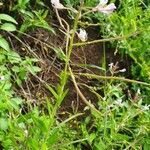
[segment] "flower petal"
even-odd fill
[[[79,33],[77,33],[79,38],[80,38],[81,41],[85,42],[87,39],[88,38],[87,33],[85,30],[80,28],[79,31]]]
[[[98,11],[106,14],[111,14],[116,8],[115,4],[113,3],[110,4],[105,7],[98,7]]]
[[[5,77],[4,76],[0,76],[0,80],[3,80],[1,81],[5,80]]]
[[[60,0],[51,0],[51,3],[54,8],[59,9],[64,9],[64,6],[58,1]]]
[[[108,0],[100,0],[100,1],[99,5],[103,6],[107,4],[108,2]]]

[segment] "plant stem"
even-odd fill
[[[74,76],[72,71],[71,68],[69,68],[70,74],[74,84],[76,90],[82,100],[90,109],[94,111],[100,115],[101,115],[101,112],[95,108],[95,106],[88,101],[82,93],[79,88],[75,79],[75,76]]]
[[[114,80],[118,80],[126,82],[139,84],[147,86],[150,86],[150,84],[145,82],[134,80],[129,79],[121,77],[109,76],[101,76],[93,74],[83,73],[78,73],[78,75],[83,76],[87,76],[85,77],[90,78],[94,79],[92,78],[99,79]]]
[[[75,19],[72,33],[69,46],[67,56],[65,68],[65,70],[67,70],[69,63],[70,57],[72,52],[74,39],[77,27],[78,27],[78,22],[80,15],[83,3],[81,3],[81,5]]]
[[[87,45],[94,44],[102,42],[109,42],[107,41],[111,42],[110,41],[118,40],[122,40],[128,38],[132,36],[134,36],[138,33],[134,33],[124,36],[120,36],[114,37],[103,39],[95,40],[87,42],[77,43],[73,44],[73,46],[80,46]]]
[[[86,99],[78,87],[77,83],[76,82],[75,78],[71,69],[69,66],[70,57],[72,52],[74,39],[77,27],[78,27],[78,21],[80,17],[81,12],[83,4],[83,1],[82,1],[78,12],[75,19],[72,33],[71,37],[68,51],[67,56],[65,67],[65,71],[66,73],[68,68],[70,73],[70,74],[74,84],[76,90],[79,95],[85,104],[91,108],[91,109],[99,114],[102,114],[93,106],[95,105],[93,105],[86,100]]]

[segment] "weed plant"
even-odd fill
[[[14,12],[15,16],[10,16],[10,14],[0,13],[0,31],[2,31],[0,39],[0,131],[0,147],[7,150],[11,149],[40,150],[82,150],[86,149],[97,150],[150,150],[150,111],[149,92],[150,88],[149,75],[150,64],[149,57],[149,48],[150,40],[149,35],[150,31],[149,27],[150,21],[150,6],[148,1],[136,0],[135,1],[129,0],[120,1],[118,7],[115,6],[114,1],[108,2],[104,0],[98,5],[99,1],[82,1],[65,0],[62,4],[58,1],[51,1],[53,10],[51,10],[47,7],[45,1],[39,0],[35,1],[35,11],[31,10],[33,6],[29,0],[19,0],[11,6],[11,12]],[[64,49],[57,47],[50,43],[46,45],[53,50],[58,58],[62,61],[64,65],[59,76],[59,83],[55,87],[39,78],[37,74],[42,69],[35,65],[41,60],[25,56],[21,56],[8,42],[9,38],[5,35],[11,35],[23,44],[21,37],[17,34],[27,35],[25,32],[39,27],[45,29],[55,36],[55,29],[50,26],[46,19],[53,12],[59,23],[59,30],[65,35],[66,45]],[[101,75],[86,73],[75,73],[72,66],[71,57],[73,49],[87,45],[89,45],[102,42],[104,46],[104,55],[102,65],[100,67],[105,72]],[[38,105],[37,100],[35,104],[28,98],[20,97],[18,92],[15,92],[14,87],[21,86],[28,78],[31,74],[40,80],[52,95],[53,102],[46,96],[44,105]],[[132,78],[128,79],[120,75],[125,69],[120,69],[112,62],[107,66],[106,61],[105,42],[108,42],[110,46],[116,49],[115,53],[121,53],[131,58],[133,62],[131,69]],[[80,112],[73,113],[69,112],[64,119],[59,117],[58,113],[63,101],[65,101],[67,94],[71,91],[67,87],[68,80],[71,80],[80,99],[85,104],[85,108]],[[101,38],[93,41],[89,41],[86,26],[97,26],[100,31],[99,33]],[[84,96],[80,86],[85,86],[95,95],[96,103],[94,103]],[[81,75],[88,80],[92,79],[96,80],[96,84],[92,86],[85,84],[80,84],[76,81]],[[60,12],[69,11],[68,16],[74,21],[71,23],[61,17]],[[5,5],[6,1],[3,1],[0,5]],[[75,38],[79,38],[80,42],[76,42]],[[15,21],[20,19],[21,15],[22,22]],[[20,27],[18,31],[16,27]],[[27,109],[25,112],[25,106]]]

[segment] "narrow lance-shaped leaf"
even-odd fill
[[[8,42],[4,39],[5,38],[0,37],[0,47],[6,50],[10,50]]]
[[[16,26],[11,23],[5,23],[1,25],[0,29],[7,31],[10,31],[11,32],[16,30]]]
[[[10,16],[6,14],[0,14],[0,20],[4,20],[8,22],[12,22],[13,23],[18,24],[15,19]]]

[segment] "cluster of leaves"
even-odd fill
[[[149,143],[150,139],[149,116],[149,88],[135,85],[131,86],[131,91],[126,87],[131,95],[125,94],[121,83],[119,86],[116,84],[112,85],[108,82],[104,91],[104,95],[103,99],[99,99],[99,104],[101,115],[98,115],[93,112],[92,115],[86,118],[85,122],[82,122],[81,128],[83,137],[88,140],[82,143],[86,145],[92,149],[102,150],[106,149],[141,149],[148,150],[150,146]],[[106,38],[113,37],[128,37],[123,40],[120,40],[116,42],[112,42],[111,45],[116,48],[116,52],[126,54],[131,57],[134,63],[132,67],[132,72],[133,78],[149,82],[149,72],[150,68],[149,53],[149,48],[150,40],[149,35],[150,31],[149,27],[150,23],[150,15],[149,11],[150,7],[148,1],[134,0],[136,1],[126,0],[120,2],[116,12],[109,16],[106,16],[102,14],[89,14],[86,16],[84,18],[93,23],[93,19],[99,20],[99,22],[101,25],[101,32]],[[93,6],[92,2],[85,6]],[[139,95],[138,89],[141,89],[141,93]],[[134,96],[131,94],[135,93]]]
[[[14,19],[10,16],[6,14],[0,14],[0,30],[3,31],[3,30],[6,31],[11,32],[16,30],[16,26],[14,26],[18,23],[14,20],[16,19]],[[10,50],[9,45],[5,39],[0,35],[0,47],[1,47],[6,50]]]
[[[6,119],[6,114],[2,114],[5,116],[0,118],[0,136],[1,146],[5,149],[31,149],[35,150],[40,149],[46,150],[47,149],[64,149],[70,145],[70,149],[74,149],[74,145],[70,142],[73,141],[78,136],[78,132],[70,128],[67,124],[68,121],[72,119],[71,117],[63,122],[59,123],[60,122],[56,122],[56,118],[52,115],[51,109],[52,111],[52,107],[51,105],[47,103],[47,105],[49,108],[49,115],[44,113],[45,112],[41,110],[40,111],[38,107],[32,107],[32,109],[27,113],[23,115],[16,106],[20,104],[20,99],[15,98],[17,99],[11,99],[11,103],[6,105],[6,102],[4,103],[3,106],[5,104],[5,108],[9,109],[9,113],[7,118]],[[1,112],[4,112],[4,107],[2,110],[2,102],[1,105]],[[6,97],[5,100],[6,101]]]
[[[103,98],[98,101],[101,113],[101,115],[97,114],[93,112],[92,116],[88,116],[85,121],[85,122],[82,123],[81,128],[83,136],[87,139],[87,143],[83,143],[90,145],[91,149],[99,150],[118,149],[139,149],[143,146],[144,150],[148,150],[149,146],[150,134],[150,130],[149,126],[150,124],[149,120],[150,120],[148,107],[143,105],[143,101],[141,93],[137,91],[136,95],[133,100],[133,98],[128,97],[124,94],[123,90],[127,86],[123,84],[113,84],[107,83],[107,87],[105,90],[105,94]]]
[[[17,141],[21,142],[24,138],[23,134],[24,130],[20,129],[18,119],[21,115],[21,109],[23,105],[23,100],[21,97],[17,96],[15,92],[13,90],[13,85],[16,84],[21,85],[22,81],[26,80],[29,73],[35,74],[41,70],[36,66],[34,66],[35,62],[37,62],[37,59],[30,58],[26,57],[27,58],[22,58],[18,53],[13,50],[9,49],[8,51],[9,46],[2,46],[4,40],[8,45],[8,43],[3,39],[1,46],[5,48],[5,49],[0,48],[0,76],[4,78],[0,81],[0,133],[0,140],[2,145],[5,149],[16,148],[15,144],[17,144]]]
[[[57,109],[60,105],[68,91],[64,92],[64,81],[66,84],[67,76],[62,73],[62,77],[58,89],[57,94],[49,85],[48,89],[55,95],[57,100],[54,106],[47,101],[47,106],[46,113],[43,109],[38,106],[32,106],[31,102],[20,97],[13,90],[13,85],[21,85],[23,81],[27,80],[29,73],[34,75],[41,70],[40,68],[34,65],[39,61],[36,58],[22,57],[14,50],[10,46],[8,42],[5,38],[1,36],[0,39],[0,78],[0,97],[0,147],[3,149],[31,149],[35,150],[40,149],[68,149],[69,145],[70,149],[75,149],[75,145],[71,142],[75,140],[80,136],[76,130],[72,129],[70,125],[66,123],[79,115],[72,116],[63,122],[60,122],[55,118]],[[36,27],[47,29],[49,31],[54,33],[54,31],[45,20],[48,14],[48,10],[42,1],[38,1],[34,4],[39,7],[34,7],[38,10],[32,10],[31,5],[29,0],[18,0],[17,3],[11,5],[11,9],[10,11],[14,13],[16,19],[20,19],[21,15],[22,24],[20,23],[18,24],[14,18],[7,14],[0,14],[0,19],[1,23],[0,30],[10,32],[16,31],[17,27],[15,26],[20,26],[19,33],[24,33],[28,29],[32,29]],[[30,110],[24,112],[25,107],[30,108]],[[4,0],[3,5],[7,2]]]
[[[22,141],[27,142],[24,140],[25,136],[25,131],[24,133],[25,126],[22,121],[20,121],[21,117],[19,116],[22,116],[21,109],[23,105],[23,99],[16,95],[16,94],[13,90],[13,84],[17,84],[19,85],[19,87],[22,82],[22,81],[26,80],[29,73],[35,74],[40,71],[40,70],[41,69],[34,65],[38,60],[34,58],[25,57],[25,58],[21,57],[16,51],[11,49],[6,39],[1,35],[0,38],[0,69],[0,75],[1,79],[0,84],[0,132],[0,138],[1,146],[5,149],[15,148],[18,149],[18,144],[19,146]],[[16,25],[18,24],[14,18],[7,14],[1,13],[0,16],[0,31],[6,32],[4,31],[11,32],[16,31]],[[28,122],[27,118],[25,122]],[[22,145],[20,148],[24,145],[22,143]]]
[[[150,34],[150,27],[149,29],[150,24],[149,19],[150,21],[150,5],[146,5],[145,3],[140,0],[133,1],[127,0],[121,2],[119,8],[118,6],[118,11],[108,18],[107,18],[102,27],[105,32],[106,36],[107,37],[126,36],[134,34],[131,37],[124,40],[118,41],[115,45],[115,46],[118,50],[118,51],[129,55],[134,61],[134,65],[132,71],[134,77],[138,79],[143,79],[141,80],[146,81],[150,79],[150,72],[149,74],[150,66],[149,55],[150,51],[149,47],[150,39],[148,35]]]

